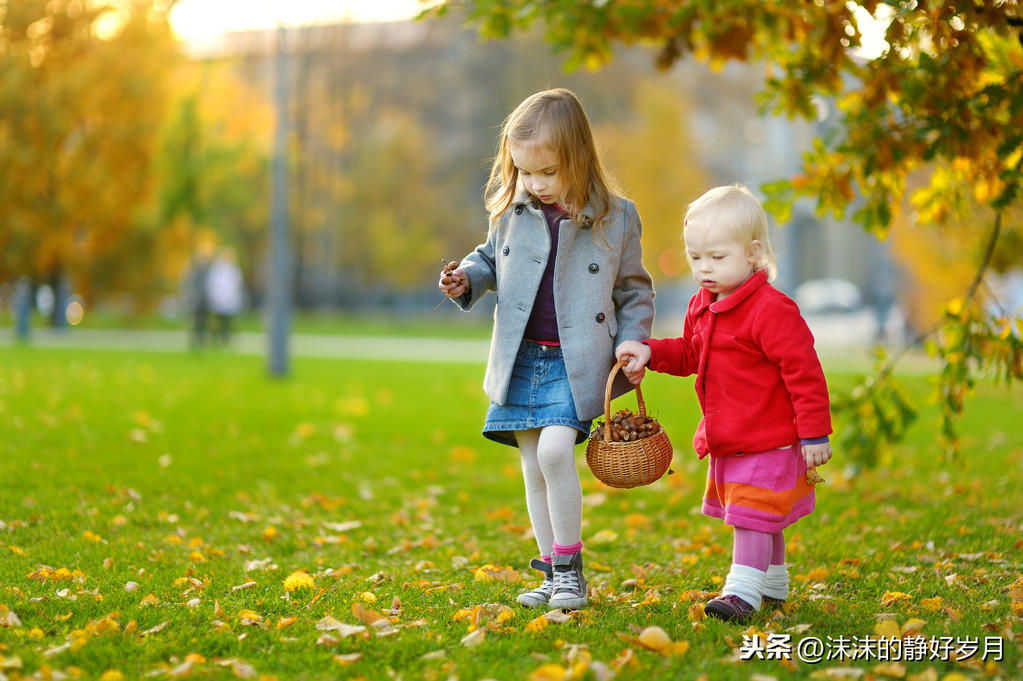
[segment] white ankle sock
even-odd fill
[[[733,564],[726,578],[722,591],[722,595],[736,595],[759,611],[762,604],[762,596],[766,573],[758,569],[743,565]]]
[[[772,564],[768,568],[764,582],[763,591],[763,595],[782,600],[787,599],[789,591],[789,575],[786,565],[778,565]]]

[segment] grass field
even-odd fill
[[[270,380],[259,357],[48,351],[13,346],[0,353],[0,679],[266,678],[271,679],[692,679],[1020,679],[1023,668],[1023,393],[984,384],[967,408],[963,454],[955,463],[939,459],[926,378],[905,378],[923,408],[909,441],[895,448],[884,466],[849,479],[840,456],[824,468],[817,512],[788,531],[792,596],[784,613],[762,613],[749,629],[702,618],[701,603],[719,588],[730,561],[731,531],[698,513],[705,467],[688,452],[698,412],[690,381],[652,375],[643,386],[648,408],[664,423],[676,447],[675,473],[646,488],[624,491],[601,487],[579,459],[586,504],[583,533],[592,605],[571,615],[550,617],[515,607],[514,595],[536,581],[526,568],[533,554],[515,450],[486,442],[478,433],[487,402],[481,391],[483,366],[295,359],[289,380]],[[655,650],[645,646],[653,626],[661,627],[674,644]],[[851,385],[855,377],[828,369],[833,389]],[[815,640],[823,644],[819,663],[808,659]],[[743,638],[771,644],[757,655]]]

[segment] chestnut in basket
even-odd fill
[[[616,442],[628,442],[647,438],[657,434],[662,428],[658,421],[649,416],[635,413],[628,409],[618,410],[611,418],[610,425],[611,441]],[[604,424],[603,420],[598,420],[591,436],[598,441],[604,441]]]

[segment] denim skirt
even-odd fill
[[[577,418],[561,348],[557,346],[546,346],[524,339],[520,346],[514,366],[505,404],[499,405],[491,401],[486,415],[483,431],[485,437],[499,443],[518,446],[513,431],[528,430],[553,425],[569,426],[579,431],[576,440],[577,444],[583,442],[589,434],[592,421],[581,421]]]

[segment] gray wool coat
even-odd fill
[[[560,340],[577,416],[582,422],[604,414],[604,399],[608,377],[615,361],[614,350],[624,340],[642,341],[649,338],[654,316],[652,279],[642,263],[640,218],[633,201],[619,197],[603,232],[606,243],[588,222],[566,220],[561,222],[554,282],[555,303]],[[516,356],[550,252],[551,242],[543,213],[522,194],[490,229],[487,240],[460,262],[470,282],[470,290],[454,301],[464,310],[468,310],[489,291],[496,291],[498,296],[484,389],[489,398],[497,404],[505,404]],[[634,388],[619,371],[611,396],[616,397]]]

